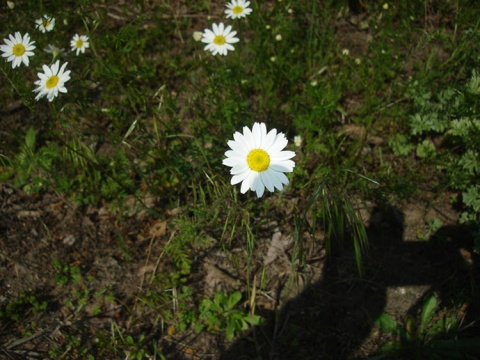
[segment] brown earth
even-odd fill
[[[231,359],[254,358],[258,354],[270,359],[365,358],[375,352],[388,337],[371,324],[378,314],[386,312],[401,322],[407,314],[418,315],[425,294],[436,293],[442,308],[449,309],[454,302],[466,301],[455,315],[466,325],[478,317],[478,306],[470,296],[469,287],[478,285],[478,262],[474,262],[472,243],[467,230],[457,225],[457,215],[447,203],[448,197],[442,196],[427,205],[419,203],[381,209],[364,209],[362,213],[368,225],[369,249],[364,260],[365,276],[358,276],[352,255],[347,250],[327,260],[322,240],[305,237],[306,267],[292,275],[292,239],[288,224],[274,222],[264,227],[259,240],[254,273],[259,280],[265,267],[267,281],[262,290],[257,288],[256,312],[266,319],[266,323],[232,344],[226,343],[223,336],[191,331],[175,334],[147,307],[138,302],[152,285],[148,275],[169,269],[161,265],[163,244],[175,238],[175,230],[170,221],[153,221],[143,212],[130,212],[131,216],[120,220],[104,208],[78,208],[55,194],[28,196],[4,184],[0,189],[2,223],[0,229],[0,307],[8,304],[25,294],[32,294],[47,303],[46,309],[36,312],[34,306],[25,306],[26,316],[19,321],[12,319],[2,322],[0,330],[0,348],[7,358],[17,358],[27,350],[41,358],[42,353],[65,342],[70,334],[74,334],[82,344],[93,340],[96,333],[108,332],[114,323],[125,333],[148,336],[170,359]],[[232,264],[232,254],[243,254],[243,247],[233,248],[230,254],[224,252],[213,242],[201,250],[193,265],[198,271],[192,278],[199,297],[210,297],[215,290],[246,290],[247,272]],[[55,261],[80,268],[81,282],[70,281],[61,287]],[[437,218],[445,224],[434,234],[429,234],[425,221]],[[87,289],[84,305],[77,293]],[[428,234],[426,240],[418,240],[418,234]]]

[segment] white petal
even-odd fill
[[[260,173],[256,172],[255,173],[256,176],[252,178],[250,186],[251,189],[257,193],[257,197],[261,197],[262,196],[264,192],[265,186],[261,178]]]
[[[266,136],[264,141],[263,144],[263,150],[264,148],[267,152],[269,149],[272,145],[276,137],[277,130],[276,129],[272,129]]]
[[[274,154],[272,153],[278,152],[282,150],[287,146],[288,142],[288,141],[283,134],[284,133],[278,133],[275,140],[271,147],[268,149],[270,153]]]
[[[293,158],[295,155],[296,154],[292,151],[282,151],[280,152],[271,153],[270,155],[270,158],[271,162],[274,162],[286,160]]]
[[[251,182],[250,178],[255,175],[253,171],[249,173],[248,178],[247,176],[243,182],[242,181],[241,188],[241,193],[244,194],[249,188],[250,190],[250,182]]]
[[[260,185],[263,186],[263,184],[261,180],[260,175],[258,172],[254,171],[252,171],[248,179],[249,181],[249,188],[255,192]]]
[[[269,173],[266,171],[264,171],[260,173],[260,174],[262,181],[266,188],[271,192],[275,191],[274,190],[274,187],[270,175],[269,177]]]
[[[251,149],[255,149],[256,147],[254,139],[252,132],[249,128],[245,126],[243,129],[243,132],[244,138],[247,143],[248,148]]]
[[[248,180],[248,179],[251,175],[251,173],[254,173],[250,170],[246,171],[237,175],[234,175],[231,180],[231,185],[234,185],[239,183],[243,181],[244,182]]]
[[[227,43],[235,43],[239,42],[239,38],[233,37],[236,35],[236,31],[233,32],[227,36],[225,38]]]
[[[252,149],[254,149],[249,146],[249,142],[245,139],[244,135],[239,132],[235,132],[233,136],[234,136],[235,141],[241,145],[246,151],[248,151]]]
[[[250,171],[250,169],[247,163],[240,163],[235,166],[230,170],[230,174],[235,175],[242,174],[242,173]]]
[[[222,164],[226,166],[233,167],[238,165],[242,162],[245,162],[245,158],[235,157],[228,157],[222,161]]]
[[[279,190],[282,190],[283,188],[282,180],[284,180],[284,178],[278,175],[281,174],[283,175],[283,173],[275,171],[271,169],[264,171],[269,173],[267,174],[270,178],[271,182],[272,182],[273,186]]]
[[[245,147],[244,145],[237,141],[231,140],[230,139],[227,143],[230,148],[235,151],[241,151],[246,148]]]
[[[256,122],[256,123],[253,124],[252,131],[252,135],[254,143],[254,147],[256,148],[260,148],[262,143],[262,136],[260,124]]]
[[[283,161],[283,162],[276,163],[274,164],[270,163],[269,168],[275,171],[280,172],[292,172],[294,167],[294,165],[293,160],[291,163],[287,161]]]

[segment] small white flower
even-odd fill
[[[279,133],[274,129],[267,133],[266,126],[264,123],[255,123],[251,131],[248,127],[243,127],[243,135],[239,132],[235,132],[233,136],[234,140],[228,141],[228,146],[232,149],[225,152],[227,158],[223,160],[223,164],[232,168],[229,173],[233,176],[230,183],[234,185],[241,182],[241,194],[245,193],[249,189],[256,192],[257,197],[261,197],[266,187],[272,193],[276,188],[281,191],[284,185],[288,184],[288,179],[284,173],[293,171],[295,164],[291,159],[296,155],[293,151],[282,151],[286,146],[288,141],[283,133]]]
[[[384,10],[388,10],[389,6],[389,4],[388,3],[384,3],[382,7],[383,7]]]
[[[347,56],[351,55],[350,54],[350,51],[349,50],[345,48],[345,49],[342,50],[342,55]]]
[[[21,65],[22,61],[26,66],[29,66],[29,57],[34,55],[33,51],[35,48],[34,41],[30,41],[30,37],[28,33],[23,36],[18,32],[16,32],[15,35],[10,34],[9,39],[5,38],[4,40],[5,44],[0,46],[0,50],[3,52],[2,57],[7,58],[6,62],[12,62],[12,68],[16,68],[16,67]]]
[[[276,42],[277,41],[281,41],[282,39],[282,35],[281,34],[277,34],[275,37]]]
[[[361,63],[361,59],[360,58],[356,58],[355,60],[355,64],[358,65],[362,64]]]
[[[230,44],[236,43],[240,40],[234,36],[238,33],[235,31],[231,31],[232,27],[230,25],[225,27],[223,23],[217,24],[212,24],[213,31],[209,29],[205,29],[201,41],[207,44],[204,49],[211,51],[213,55],[219,54],[222,55],[227,55],[228,50],[234,51],[234,47]]]
[[[195,41],[200,41],[202,38],[202,34],[203,36],[202,32],[196,31],[193,33],[193,37]]]
[[[65,49],[56,47],[55,45],[49,44],[44,50],[44,52],[48,53],[53,55],[54,58],[65,55]]]
[[[38,19],[35,21],[36,25],[37,28],[43,33],[53,30],[55,23],[55,18],[51,17],[47,15],[44,15],[42,18]]]
[[[225,11],[226,15],[227,13],[227,18],[237,19],[238,18],[242,18],[248,16],[252,11],[253,10],[249,8],[250,3],[249,1],[241,0],[232,0],[231,2],[227,4],[227,8]]]
[[[85,35],[81,35],[75,34],[70,43],[71,49],[72,51],[76,51],[76,55],[78,56],[80,52],[85,53],[86,48],[89,48],[89,38]]]
[[[270,57],[270,61],[272,62],[276,62],[277,58],[275,56],[271,56],[273,57]]]
[[[294,143],[296,147],[300,147],[302,143],[302,137],[299,135],[295,136],[294,137]]]
[[[70,70],[66,71],[65,70],[67,63],[65,63],[60,67],[60,63],[58,59],[51,67],[43,64],[43,69],[44,73],[38,73],[39,80],[34,83],[39,87],[33,90],[33,92],[38,92],[38,93],[35,99],[38,100],[47,95],[47,99],[51,102],[56,96],[57,98],[59,92],[64,93],[68,92],[64,85],[70,78]]]
[[[312,87],[316,87],[318,84],[319,83],[315,80],[312,80],[310,83],[310,84]]]
[[[7,5],[9,9],[13,10],[15,7],[15,3],[11,1],[7,1]]]

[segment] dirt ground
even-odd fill
[[[142,311],[136,306],[137,298],[149,285],[144,281],[146,272],[162,271],[158,264],[163,243],[172,235],[171,227],[151,220],[142,213],[120,221],[104,208],[77,207],[55,194],[29,196],[4,184],[0,187],[0,305],[7,304],[24,293],[33,294],[48,303],[47,309],[36,313],[31,310],[22,321],[2,322],[0,330],[0,348],[5,358],[21,358],[26,350],[37,355],[64,342],[69,334],[83,333],[87,342],[90,333],[109,329],[113,320],[131,333],[145,334],[155,340],[167,357],[173,359],[249,359],[258,354],[271,359],[316,359],[367,358],[389,337],[382,336],[372,322],[376,315],[385,312],[401,321],[407,314],[418,315],[425,294],[435,292],[443,308],[461,300],[466,302],[457,314],[467,325],[480,316],[478,305],[468,289],[478,286],[478,262],[474,257],[467,231],[456,225],[457,215],[446,202],[449,198],[443,195],[429,206],[418,203],[383,209],[365,209],[362,213],[368,225],[369,250],[365,259],[365,276],[359,277],[351,254],[347,251],[327,260],[322,243],[312,241],[308,246],[307,267],[291,279],[291,237],[285,224],[273,223],[264,229],[264,237],[259,242],[258,277],[263,267],[267,267],[268,291],[257,294],[257,312],[268,321],[232,344],[227,344],[220,335],[190,332],[169,334],[150,318],[153,314],[142,314],[134,317],[127,311]],[[194,266],[198,268],[196,287],[207,296],[215,289],[235,290],[238,284],[245,284],[245,273],[241,274],[215,245],[207,248]],[[84,308],[77,310],[64,304],[80,288],[73,281],[59,288],[58,270],[53,263],[59,260],[64,264],[79,266],[82,278],[88,279],[90,294]],[[425,221],[434,218],[441,219],[444,225],[426,240],[418,240],[418,234],[426,232]],[[107,289],[115,297],[107,299],[92,294]]]

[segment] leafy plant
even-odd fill
[[[12,299],[7,302],[0,307],[0,318],[5,322],[8,320],[18,321],[25,316],[26,313],[30,311],[34,314],[44,313],[48,305],[47,301],[39,299],[36,295],[23,291],[22,291],[17,298]]]
[[[463,354],[468,354],[471,356],[480,355],[480,349],[477,345],[480,339],[458,339],[457,337],[461,323],[453,316],[443,316],[442,318],[435,320],[438,309],[437,297],[433,294],[425,298],[418,320],[415,316],[407,314],[404,318],[402,322],[398,322],[390,315],[386,313],[380,314],[375,321],[375,325],[384,333],[392,334],[395,338],[383,345],[381,349],[381,354],[374,357],[371,359],[380,359],[384,357],[399,356],[415,359],[425,358],[434,359],[452,358],[464,359]]]
[[[415,82],[411,85],[415,114],[411,116],[410,121],[411,134],[418,139],[416,154],[419,158],[430,161],[435,158],[437,166],[444,169],[447,176],[447,181],[451,188],[461,193],[460,199],[465,209],[461,216],[461,222],[479,225],[480,217],[480,188],[477,183],[480,175],[480,163],[478,159],[478,144],[480,140],[480,122],[477,117],[480,110],[480,100],[478,96],[478,87],[479,79],[477,71],[473,71],[471,76],[465,85],[455,87],[448,85],[434,97],[424,87]],[[436,138],[441,140],[441,147],[435,146],[432,140]]]
[[[209,331],[225,331],[227,341],[232,340],[236,334],[238,334],[252,326],[260,324],[261,318],[257,315],[251,315],[237,309],[236,308],[242,297],[242,294],[238,291],[231,294],[223,292],[216,293],[213,299],[204,299],[199,306],[199,319],[201,322],[200,326],[195,327],[198,332],[204,327]]]
[[[349,197],[343,191],[336,188],[331,188],[326,185],[321,185],[315,191],[307,203],[306,210],[303,221],[298,225],[306,225],[309,232],[314,235],[316,231],[317,221],[320,221],[325,230],[326,236],[326,247],[329,254],[333,251],[338,251],[344,247],[346,241],[351,241],[354,252],[356,264],[359,274],[362,274],[362,253],[368,246],[368,241],[363,221],[357,212]]]
[[[59,260],[56,260],[52,263],[56,273],[55,277],[55,281],[58,285],[63,286],[71,282],[78,283],[81,278],[80,268],[77,266],[69,266],[71,265],[61,263]]]

